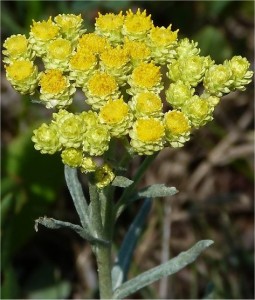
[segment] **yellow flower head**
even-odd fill
[[[145,38],[148,31],[152,28],[153,24],[150,14],[149,16],[146,15],[146,11],[145,9],[142,13],[139,8],[136,13],[134,13],[130,10],[127,11],[124,23],[123,33],[128,36],[132,39],[136,39]]]
[[[154,87],[160,84],[161,78],[160,67],[157,66],[152,63],[140,63],[133,71],[131,77],[132,82],[131,85],[137,86],[142,88],[149,89]]]
[[[82,35],[78,41],[77,49],[83,49],[85,48],[89,50],[93,53],[98,54],[103,52],[106,48],[110,47],[110,45],[106,38],[98,35],[94,33],[90,33]]]
[[[112,124],[121,122],[128,114],[129,110],[128,104],[124,102],[122,98],[121,99],[113,100],[109,100],[104,107],[100,110],[99,117],[104,120],[105,123]]]
[[[174,110],[166,113],[164,119],[166,128],[171,134],[176,135],[180,135],[189,131],[190,129],[189,123],[187,118],[182,112],[175,110]]]
[[[28,80],[33,74],[35,70],[35,68],[34,64],[30,61],[25,60],[21,60],[19,61],[15,61],[11,64],[7,66],[5,66],[7,74],[7,75],[12,81],[19,82]]]
[[[51,58],[55,59],[64,60],[68,58],[71,54],[72,49],[70,41],[65,39],[60,38],[50,42],[50,43],[47,50],[47,55]]]
[[[68,149],[64,149],[61,154],[62,162],[67,165],[71,167],[76,168],[80,166],[81,166],[83,158],[82,152],[80,149],[72,148],[66,148]]]
[[[70,67],[72,70],[76,70],[85,71],[89,69],[96,64],[97,60],[95,55],[88,50],[87,49],[83,49],[83,50],[78,51],[71,57],[70,62]]]
[[[137,62],[149,60],[151,52],[150,48],[143,42],[139,41],[134,41],[130,40],[127,38],[125,38],[124,43],[124,47],[128,52],[131,57],[131,59],[135,66],[137,63]]]
[[[91,77],[88,82],[87,87],[89,91],[92,95],[99,96],[106,96],[112,94],[117,88],[118,87],[116,81],[113,76],[103,72],[95,72]]]
[[[157,119],[151,118],[146,118],[142,119],[138,119],[136,123],[136,131],[137,137],[140,141],[147,142],[155,142],[161,139],[164,134],[164,127],[161,122]]]
[[[174,148],[178,147],[182,147],[186,141],[190,140],[190,131],[191,129],[189,124],[189,120],[186,115],[182,112],[180,111],[174,110],[166,113],[164,117],[164,122],[166,134],[166,139],[170,144]]]
[[[122,98],[115,100],[111,100],[111,99],[102,107],[99,113],[99,118],[100,122],[106,125],[110,132],[112,136],[120,137],[128,133],[129,128],[132,126],[132,118],[133,118],[128,105]]]
[[[63,33],[67,33],[74,30],[78,27],[78,28],[81,27],[83,20],[81,16],[81,13],[80,15],[68,14],[58,14],[54,19],[54,20],[61,29],[62,34]]]
[[[178,30],[174,31],[171,31],[171,26],[170,24],[167,28],[163,27],[153,27],[150,32],[150,36],[149,36],[152,42],[155,46],[162,47],[170,45],[177,40],[177,38]]]
[[[162,113],[162,109],[163,105],[161,100],[159,96],[156,94],[152,92],[141,92],[134,96],[133,100],[131,102],[131,106],[137,118],[138,117],[146,116],[159,117]]]
[[[163,124],[159,119],[151,118],[142,118],[137,120],[134,124],[132,129],[131,129],[129,134],[131,138],[130,144],[134,151],[141,155],[151,155],[155,152],[163,149],[165,141],[165,130]]]
[[[40,85],[43,92],[50,94],[58,94],[62,92],[67,88],[68,84],[66,77],[63,74],[60,70],[48,70],[44,73],[43,73],[39,82],[39,86]]]
[[[7,49],[3,51],[4,54],[13,58],[19,57],[24,55],[24,53],[26,53],[28,49],[28,41],[25,35],[17,34],[19,35],[13,35],[6,39],[3,45],[3,46]]]
[[[100,57],[101,61],[101,62],[105,67],[110,69],[113,68],[120,68],[127,64],[129,60],[129,56],[127,50],[119,46],[115,48],[110,48],[101,53]]]
[[[122,12],[118,13],[120,14],[108,13],[103,15],[100,13],[98,13],[98,17],[96,19],[95,25],[96,29],[103,32],[116,31],[120,31],[123,25],[124,19],[124,15],[123,17]]]
[[[33,19],[33,25],[31,26],[30,35],[32,35],[36,40],[47,41],[54,39],[59,35],[59,27],[51,20],[51,16],[47,21],[37,22],[36,23]]]

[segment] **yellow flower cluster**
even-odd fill
[[[20,94],[30,94],[38,93],[41,103],[50,109],[55,108],[51,124],[43,124],[34,131],[33,141],[37,150],[50,154],[60,151],[63,162],[72,167],[79,167],[84,172],[91,172],[99,170],[97,174],[109,173],[107,177],[112,178],[109,165],[98,168],[93,159],[96,156],[101,156],[108,150],[111,139],[127,137],[129,142],[129,154],[150,155],[168,146],[180,147],[189,140],[191,131],[211,120],[213,111],[221,96],[235,90],[243,91],[254,73],[248,69],[250,65],[246,58],[236,56],[218,65],[209,57],[200,56],[197,43],[186,38],[178,40],[178,30],[172,30],[172,26],[160,27],[154,25],[150,15],[139,9],[135,12],[130,10],[117,14],[111,13],[99,14],[95,21],[95,30],[91,33],[86,32],[81,15],[63,14],[47,20],[37,22],[33,20],[28,37],[20,34],[11,36],[5,40],[3,53],[7,79]],[[78,88],[83,92],[86,104],[90,106],[90,111],[72,113],[68,109]]]

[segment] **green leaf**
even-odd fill
[[[124,283],[118,288],[114,292],[113,299],[121,299],[126,297],[134,293],[144,287],[162,278],[162,277],[171,275],[177,272],[196,260],[196,259],[201,253],[203,251],[212,244],[213,244],[213,240],[203,240],[196,243],[192,248],[187,251],[181,253],[176,257],[163,264],[160,265],[147,271]]]
[[[138,199],[147,197],[151,198],[160,197],[166,197],[175,195],[179,191],[174,187],[167,187],[163,184],[156,184],[149,186],[139,191],[133,196],[131,200],[132,202]]]
[[[93,237],[90,233],[87,228],[84,228],[79,225],[73,224],[69,222],[65,222],[51,218],[43,217],[41,217],[36,220],[35,221],[35,230],[37,233],[38,229],[38,224],[44,225],[46,227],[50,229],[57,229],[66,228],[70,229],[74,231],[78,234],[83,238],[87,240],[92,243],[95,242],[99,242],[105,244],[109,243],[108,242],[104,240]]]
[[[144,223],[150,211],[152,203],[151,199],[147,198],[144,202],[138,213],[130,226],[119,251],[116,261],[112,270],[112,276],[113,288],[114,290],[119,287],[126,278],[128,272],[132,257],[137,241],[140,236]]]
[[[133,182],[133,181],[123,176],[116,176],[112,183],[113,186],[121,187],[124,188],[130,186]]]
[[[66,165],[65,166],[65,177],[68,188],[73,200],[75,207],[80,219],[81,223],[84,228],[89,228],[90,226],[90,222],[88,212],[88,205],[83,192],[82,187],[79,181],[76,168],[72,168]]]

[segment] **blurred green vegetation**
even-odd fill
[[[2,275],[1,299],[71,299],[76,296],[84,298],[96,297],[96,289],[92,283],[84,285],[75,264],[77,253],[86,252],[86,243],[68,232],[50,232],[40,228],[37,235],[34,230],[34,219],[46,215],[65,220],[78,221],[64,183],[63,166],[58,156],[45,156],[34,150],[31,140],[32,130],[40,123],[50,117],[39,105],[30,103],[30,99],[18,95],[6,84],[2,83],[2,144],[1,213],[2,255],[1,271]],[[98,12],[114,12],[138,7],[147,9],[157,26],[167,26],[171,23],[173,29],[179,29],[180,36],[186,36],[198,42],[203,55],[210,55],[218,63],[234,55],[242,55],[253,61],[254,13],[254,1],[70,1],[19,1],[2,1],[1,28],[2,41],[12,34],[28,33],[32,20],[41,20],[62,13],[81,13],[85,21],[85,26],[92,31],[94,20]],[[227,299],[254,299],[253,280],[253,250],[247,250],[238,242],[240,233],[237,226],[233,226],[226,205],[224,199],[233,197],[229,196],[223,199],[218,197],[218,202],[208,207],[204,204],[189,202],[184,209],[190,214],[189,229],[196,238],[214,238],[215,232],[222,232],[219,240],[224,246],[217,249],[222,251],[221,255],[213,253],[204,257],[205,261],[201,268],[195,265],[187,270],[193,281],[191,285],[178,282],[178,276],[171,279],[175,292],[171,295],[177,299],[186,298]],[[215,142],[224,139],[228,126],[223,123],[219,124],[211,123],[202,133],[195,135],[192,143],[187,146],[187,151],[194,151],[191,166],[197,165],[204,152],[209,152]],[[237,160],[231,161],[227,167],[235,176],[241,180],[249,195],[253,195],[253,170],[246,158],[242,157]],[[162,216],[162,202],[157,202],[154,211],[154,226],[150,224],[148,230],[152,236],[159,230]],[[119,222],[117,240],[121,238],[136,209],[132,207]],[[237,104],[231,109],[228,103],[226,111],[231,119],[251,108],[245,104]],[[151,298],[158,298],[157,286],[142,290],[136,297]],[[138,250],[132,272],[136,272],[140,270]],[[251,218],[249,212],[244,212],[248,223]],[[159,260],[152,255],[152,262],[156,265]],[[246,93],[252,97],[252,86]],[[202,270],[205,264],[209,267],[207,272]],[[180,229],[173,227],[178,233]]]

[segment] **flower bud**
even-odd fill
[[[232,72],[232,78],[233,82],[231,85],[230,89],[233,90],[239,90],[243,91],[246,89],[245,85],[249,84],[253,75],[253,71],[249,71],[250,64],[247,59],[240,56],[235,56],[229,61],[225,61],[224,64],[230,68]]]
[[[230,88],[233,83],[232,74],[231,68],[229,66],[220,64],[218,65],[212,65],[205,73],[204,79],[203,80],[203,84],[207,93],[220,97],[225,93],[229,93],[230,92]]]
[[[187,116],[190,121],[190,122],[193,127],[200,127],[207,123],[209,121],[213,119],[212,114],[213,110],[213,106],[210,106],[209,103],[205,100],[196,95],[192,97],[183,105],[182,110],[182,112]]]
[[[67,165],[73,168],[77,168],[77,167],[81,166],[83,158],[82,151],[79,149],[72,148],[68,148],[64,150],[63,150],[61,154],[62,162]]]
[[[61,144],[59,138],[58,132],[56,126],[53,124],[48,125],[44,123],[38,128],[33,131],[34,135],[33,134],[32,140],[35,144],[34,146],[36,150],[38,150],[43,154],[53,154],[61,149]]]
[[[104,165],[96,169],[96,170],[94,174],[94,178],[96,183],[96,186],[100,189],[101,189],[107,186],[112,182],[115,177],[115,175],[112,170],[110,166],[108,164],[104,164]]]
[[[190,85],[180,80],[170,84],[169,88],[166,91],[166,99],[169,104],[175,108],[181,109],[185,102],[193,96],[195,89],[190,87]]]

